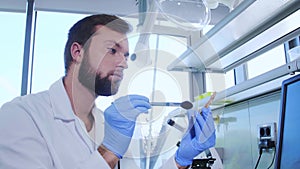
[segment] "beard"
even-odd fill
[[[92,68],[89,62],[88,55],[87,55],[85,56],[84,57],[82,63],[79,69],[79,72],[78,79],[81,84],[91,91],[95,93],[96,96],[110,96],[115,94],[119,91],[118,90],[120,83],[120,81],[113,83],[109,79],[109,75],[113,73],[107,73],[109,74],[105,77],[101,78],[101,73],[98,73],[94,70]]]

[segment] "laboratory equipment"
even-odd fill
[[[279,128],[278,135],[277,147],[276,148],[275,169],[283,169],[300,168],[300,154],[299,156],[300,147],[299,143],[300,135],[296,133],[298,133],[300,115],[299,111],[300,89],[300,74],[286,80],[282,82],[281,91],[281,98],[279,122],[280,122],[278,128]]]
[[[151,102],[150,104],[153,106],[168,106],[181,107],[185,109],[190,109],[194,106],[193,105],[192,103],[188,101],[183,101],[185,102]]]

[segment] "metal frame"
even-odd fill
[[[217,102],[227,98],[236,94],[241,93],[245,91],[263,84],[290,74],[291,75],[295,74],[295,72],[299,72],[300,70],[300,59],[298,59],[291,62],[281,66],[263,74],[243,82],[237,85],[217,93],[215,98],[215,102]],[[197,103],[200,105],[203,103]]]
[[[25,40],[24,47],[23,64],[22,73],[21,92],[21,96],[28,94],[28,87],[29,71],[30,59],[30,55],[31,49],[30,51],[32,36],[32,32],[33,18],[34,12],[33,14],[34,8],[34,0],[27,0],[26,21]]]
[[[257,24],[253,21],[248,25],[252,27],[250,27],[245,30],[238,33],[237,37],[230,37],[234,35],[230,35],[229,39],[223,40],[224,38],[221,34],[225,35],[227,31],[231,32],[238,28],[238,26],[244,27],[244,25],[249,21],[245,20],[245,16],[254,15],[259,12],[256,8],[261,3],[265,3],[264,6],[269,2],[265,1],[243,1],[243,3],[235,9],[222,21],[218,24],[203,37],[198,40],[198,43],[194,44],[185,52],[177,59],[168,66],[168,70],[177,70],[184,69],[184,67],[191,67],[189,64],[181,65],[181,63],[189,63],[200,62],[196,64],[199,71],[214,63],[220,59],[224,57],[247,42],[253,39],[257,36],[262,33],[293,13],[300,8],[300,2],[297,0],[293,0],[280,3],[279,2],[274,6],[273,10],[277,11],[272,14],[266,13],[263,15],[256,18],[268,17],[267,19]],[[207,51],[207,47],[210,42],[214,45],[214,50]],[[200,60],[199,55],[201,55],[203,62],[199,61]]]

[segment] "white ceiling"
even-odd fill
[[[135,0],[35,0],[35,10],[46,11],[66,12],[90,14],[95,13],[101,13],[114,14],[120,16],[136,15],[139,10]],[[26,12],[26,6],[27,0],[0,0],[0,11]],[[229,13],[229,9],[223,5],[220,4],[218,8],[211,11],[212,15],[210,24],[215,24],[221,20],[225,15]]]
[[[138,11],[138,7],[135,0],[35,0],[35,10],[52,11],[66,12],[85,13],[106,13],[120,15],[122,16],[137,13]],[[26,0],[0,0],[0,10],[8,11],[12,11],[25,12],[26,10]]]
[[[0,10],[3,11],[12,11],[25,12],[26,8],[26,0],[0,0]]]
[[[38,10],[60,11],[84,13],[105,13],[119,15],[121,16],[134,14],[138,13],[138,5],[136,5],[136,1],[134,0],[47,0],[36,0],[35,3],[35,9]]]

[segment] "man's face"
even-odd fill
[[[113,95],[117,93],[120,83],[123,78],[123,70],[128,67],[127,62],[127,57],[129,56],[128,49],[128,43],[126,35],[116,32],[104,26],[99,26],[97,31],[91,38],[90,44],[84,52],[83,60],[80,66],[78,78],[81,83],[90,90],[95,92],[96,95],[107,96]]]

